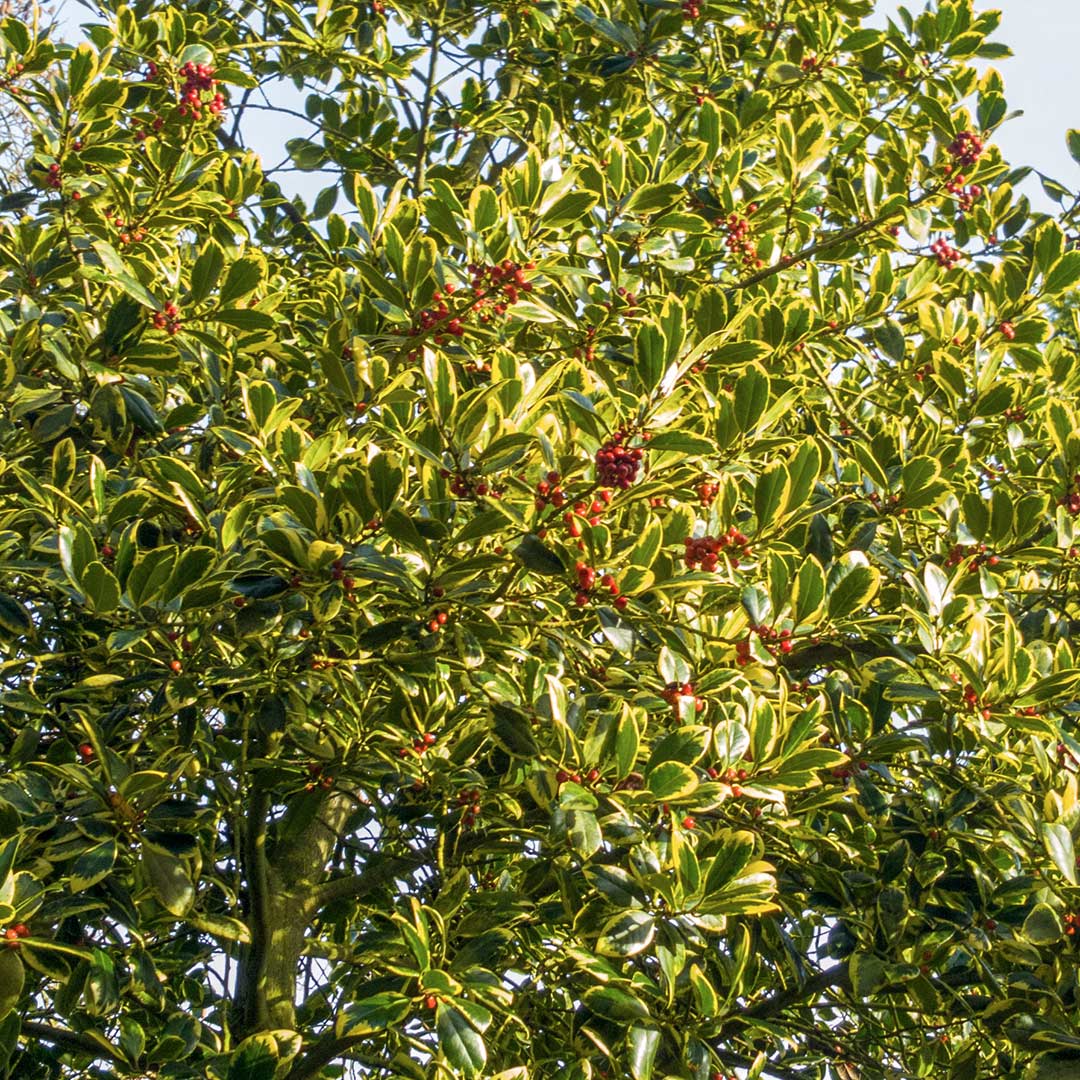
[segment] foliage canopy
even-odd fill
[[[33,186],[0,201],[0,633],[0,927],[0,1072],[12,1077],[409,1078],[842,1078],[1074,1076],[1078,1066],[1076,656],[1080,441],[1072,194],[1044,177],[1059,218],[1033,212],[992,140],[1007,111],[992,34],[998,17],[954,0],[868,28],[869,0],[497,2],[105,3],[77,47],[2,21],[4,89],[34,123]],[[244,144],[261,111],[304,130],[286,143],[290,168],[332,177],[308,210]],[[300,91],[295,111],[263,92]]]

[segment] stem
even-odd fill
[[[766,279],[831,247],[856,238],[879,227],[887,221],[900,215],[902,210],[897,208],[820,240],[730,286],[728,291],[732,292],[750,287]],[[937,193],[938,189],[932,188],[909,204],[912,208],[919,205]]]
[[[414,196],[420,197],[426,178],[428,147],[428,135],[436,86],[436,73],[438,57],[437,46],[439,34],[439,25],[432,23],[431,28],[429,46],[429,58],[424,97],[421,104],[420,124],[417,135],[417,157],[413,182]]]
[[[247,883],[247,918],[251,940],[237,973],[236,1006],[238,1016],[236,1028],[245,1034],[269,1027],[266,997],[266,968],[272,931],[269,914],[269,869],[266,851],[267,820],[270,808],[267,796],[255,790],[248,790],[247,795],[249,809],[242,820],[242,854],[244,866],[243,878]],[[243,722],[241,775],[247,775],[246,766],[250,722],[246,713]]]
[[[21,1029],[24,1036],[33,1036],[42,1041],[51,1043],[60,1048],[90,1054],[97,1058],[107,1057],[116,1065],[125,1066],[129,1063],[121,1052],[113,1048],[102,1036],[101,1041],[86,1034],[73,1031],[30,1020],[22,1020]]]

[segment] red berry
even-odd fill
[[[181,673],[183,669],[182,664],[179,660],[175,659],[169,662],[169,669],[175,674]]]

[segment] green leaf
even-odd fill
[[[770,384],[767,376],[759,367],[751,367],[741,375],[735,383],[734,394],[734,406],[736,421],[742,433],[748,433],[754,430],[768,405],[770,397]]]
[[[1049,298],[1062,293],[1080,281],[1080,251],[1071,251],[1064,254],[1051,268],[1046,274],[1044,280],[1044,295]]]
[[[769,530],[775,526],[778,513],[788,500],[790,481],[788,470],[782,461],[776,461],[758,477],[754,490],[754,506],[759,530]]]
[[[1068,827],[1061,822],[1049,823],[1043,822],[1041,826],[1043,842],[1045,847],[1058,869],[1071,884],[1077,885],[1077,874],[1076,857],[1072,835]]]
[[[831,620],[850,616],[868,603],[878,590],[880,575],[876,568],[861,564],[850,564],[838,564],[836,575],[830,575],[828,602],[828,613]]]
[[[94,561],[86,566],[80,583],[90,605],[97,614],[105,614],[116,610],[119,604],[121,591],[119,583],[114,574],[99,561]]]
[[[84,852],[77,857],[72,864],[68,884],[70,891],[74,893],[88,888],[102,880],[112,872],[117,853],[116,840],[108,839]]]
[[[261,260],[253,257],[244,257],[233,262],[229,268],[219,294],[218,301],[219,307],[226,308],[251,292],[260,284],[263,276],[263,265]]]
[[[229,588],[243,596],[252,599],[265,599],[279,595],[287,590],[289,586],[289,581],[279,575],[263,571],[250,571],[238,575],[229,582]]]
[[[906,351],[906,342],[902,331],[899,326],[889,320],[875,331],[875,338],[879,346],[888,357],[898,364],[903,362]]]
[[[791,601],[794,622],[796,627],[812,623],[821,611],[825,599],[826,583],[824,571],[816,558],[809,556],[801,565],[796,575]]]
[[[571,847],[583,860],[592,856],[602,845],[602,834],[595,814],[590,811],[574,810],[567,813],[567,829]]]
[[[278,1064],[278,1052],[277,1043],[269,1033],[258,1033],[247,1038],[239,1045],[230,1062],[226,1080],[273,1080]]]
[[[1048,946],[1059,942],[1064,935],[1063,927],[1057,912],[1047,904],[1041,903],[1035,905],[1025,919],[1022,930],[1023,937],[1032,944],[1038,946]]]
[[[582,995],[582,1001],[591,1011],[604,1018],[618,1022],[641,1020],[649,1018],[649,1010],[641,1000],[623,989],[612,986],[602,986],[589,988]]]
[[[549,230],[564,229],[582,219],[599,201],[599,195],[588,191],[571,191],[558,198],[547,210],[540,219],[542,225]]]
[[[623,204],[622,209],[623,214],[636,214],[653,213],[665,210],[684,199],[685,195],[683,187],[677,183],[658,183],[640,185]]]
[[[661,1041],[661,1033],[658,1029],[632,1025],[628,1032],[629,1067],[632,1080],[651,1080],[654,1065]]]
[[[857,952],[851,955],[848,962],[852,988],[856,996],[864,1000],[873,997],[889,983],[888,971],[885,962],[873,954]]]
[[[184,861],[144,845],[141,854],[141,863],[153,893],[166,910],[177,917],[183,917],[190,908],[194,900],[195,890]]]
[[[513,756],[530,758],[539,755],[539,748],[531,730],[532,726],[528,716],[521,711],[500,703],[495,703],[492,707],[494,720],[492,730],[493,737],[504,750]]]
[[[1080,130],[1076,129],[1068,129],[1066,133],[1067,148],[1074,161],[1080,164]]]
[[[447,1001],[440,1001],[437,1008],[436,1023],[440,1050],[452,1067],[463,1076],[477,1076],[483,1071],[487,1061],[487,1051],[482,1034],[476,1030],[465,1013],[454,1004]]]
[[[197,304],[209,296],[216,285],[224,265],[224,253],[222,248],[213,241],[208,241],[203,251],[197,259],[192,269],[190,290],[187,298],[189,304]]]
[[[33,629],[33,623],[29,612],[23,604],[5,593],[0,593],[0,629],[12,636],[23,636],[31,633]]]
[[[704,456],[716,454],[716,446],[712,441],[699,435],[686,431],[680,430],[662,432],[654,436],[648,445],[651,452],[668,451],[673,451],[693,456]]]
[[[534,534],[529,533],[525,535],[513,552],[514,556],[526,569],[545,576],[562,576],[566,574],[566,567],[557,553],[547,546]]]
[[[653,940],[655,929],[653,917],[641,911],[631,910],[613,916],[604,926],[596,946],[598,955],[625,957],[634,956],[648,948]]]
[[[658,765],[650,771],[647,780],[648,791],[658,800],[669,801],[686,797],[697,789],[699,781],[696,773],[688,766],[676,761],[667,761]]]
[[[879,43],[883,37],[883,32],[879,30],[870,28],[862,28],[851,33],[841,41],[839,47],[841,51],[852,52],[863,51]]]
[[[395,992],[380,992],[346,1004],[337,1024],[337,1032],[340,1037],[349,1038],[384,1031],[402,1021],[410,1012],[410,1000],[403,995]]]

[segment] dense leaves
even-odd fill
[[[570,1078],[1066,1077],[1080,1068],[1077,984],[1077,577],[1080,572],[1075,196],[1044,178],[1060,219],[1034,213],[993,139],[1008,111],[997,71],[996,15],[950,0],[870,29],[866,0],[584,4],[151,5],[106,2],[79,45],[59,44],[11,17],[0,23],[6,91],[34,120],[30,186],[2,202],[0,348],[0,822],[0,1073],[26,1080],[49,1076]],[[290,169],[331,177],[307,208],[243,143],[252,119],[277,107]]]

